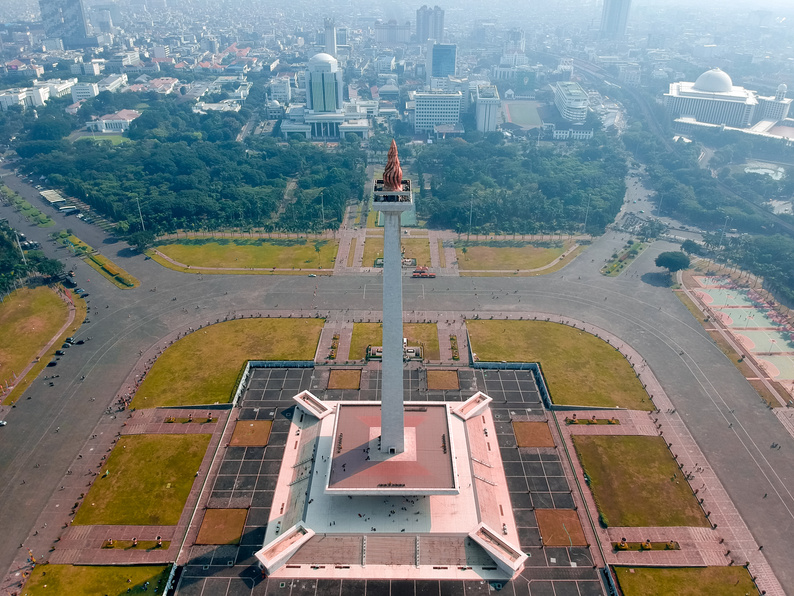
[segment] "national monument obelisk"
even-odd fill
[[[375,181],[373,206],[375,210],[383,213],[384,221],[383,284],[383,334],[382,357],[381,426],[381,440],[380,451],[385,454],[396,454],[404,452],[403,345],[402,291],[401,214],[411,209],[413,204],[410,180],[403,180],[396,143],[392,140],[382,180]]]

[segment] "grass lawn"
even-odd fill
[[[236,320],[215,324],[195,332],[177,341],[160,356],[136,393],[131,406],[137,408],[184,405],[198,405],[229,401],[240,371],[247,360],[313,360],[324,323],[323,319],[263,319]]]
[[[361,369],[335,369],[330,372],[327,389],[331,390],[335,389],[340,390],[348,389],[353,390],[358,390],[360,387]]]
[[[744,567],[726,566],[687,568],[639,567],[626,567],[614,566],[621,590],[625,596],[734,596],[758,595],[758,591],[751,579],[749,572]]]
[[[272,422],[268,420],[237,420],[230,443],[231,446],[266,446],[268,443]]]
[[[513,426],[518,447],[528,447],[532,448],[549,447],[554,447],[554,441],[547,422],[513,421]]]
[[[176,435],[159,434],[155,435],[129,435],[120,438],[80,506],[73,523],[77,525],[176,525],[179,519],[211,438],[211,434],[198,434]]]
[[[0,306],[0,337],[7,339],[0,343],[0,382],[13,379],[12,373],[20,374],[24,367],[29,364],[66,321],[68,316],[68,307],[49,287],[39,287],[34,289],[23,288],[10,294]],[[60,348],[59,344],[53,346],[53,350]]]
[[[564,547],[577,546],[587,546],[587,541],[576,510],[567,509],[554,510],[546,509],[536,509],[535,514],[544,546],[560,546]]]
[[[427,370],[427,384],[429,390],[459,390],[460,388],[459,380],[457,371],[453,370]]]
[[[194,267],[275,268],[315,269],[320,268],[333,268],[338,249],[338,240],[332,240],[266,241],[238,239],[198,239],[194,241],[185,241],[154,246],[157,250],[180,263]]]
[[[76,139],[74,143],[90,142],[100,144],[104,142],[108,142],[114,146],[124,143],[130,143],[132,140],[121,135],[113,134],[102,134],[98,136],[82,136]]]
[[[620,436],[572,435],[572,440],[583,469],[590,479],[589,484],[600,512],[606,519],[609,526],[619,527],[674,526],[691,526],[702,527],[710,525],[662,437],[652,436]]]
[[[405,258],[415,258],[418,266],[430,266],[431,262],[429,238],[401,238],[401,244],[404,251]],[[383,257],[383,251],[384,241],[382,237],[367,237],[364,246],[363,266],[368,267],[372,267],[375,259],[379,257]]]
[[[513,101],[502,103],[507,106],[509,113],[511,122],[523,127],[536,127],[541,125],[541,119],[538,113],[536,103],[528,101]]]
[[[627,360],[606,342],[590,334],[566,325],[541,321],[469,320],[467,324],[473,350],[481,361],[540,362],[553,402],[557,404],[572,405],[619,407],[650,411],[654,406]]]
[[[195,544],[239,544],[248,511],[247,509],[207,509]]]
[[[98,566],[48,565],[37,565],[33,570],[22,592],[26,596],[51,596],[57,594],[68,594],[72,596],[123,595],[130,588],[134,594],[142,593],[144,583],[148,581],[152,590],[160,584],[164,585],[168,577],[170,566]],[[157,593],[163,593],[161,588]]]
[[[536,269],[549,264],[571,247],[575,242],[566,240],[558,242],[546,243],[532,243],[519,241],[513,242],[473,242],[459,241],[455,243],[459,269],[464,270],[521,270]],[[466,248],[465,254],[462,248]]]
[[[405,323],[403,331],[408,346],[424,346],[424,359],[435,360],[440,360],[440,351],[436,323]],[[351,360],[361,360],[365,358],[367,345],[382,346],[382,323],[354,323],[349,358]]]

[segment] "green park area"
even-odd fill
[[[8,187],[4,184],[0,184],[0,194],[7,199],[14,205],[15,209],[21,213],[27,220],[42,228],[51,227],[55,225],[55,221]]]
[[[430,266],[431,262],[429,237],[421,237],[419,238],[401,238],[401,244],[405,258],[416,259],[417,266]],[[382,236],[378,237],[368,236],[365,241],[363,260],[363,266],[368,267],[372,267],[376,258],[383,257],[383,253],[384,241]]]
[[[313,360],[325,319],[296,318],[292,319],[258,318],[236,320],[214,324],[198,330],[178,340],[159,357],[139,388],[131,404],[133,408],[212,404],[217,402],[227,403],[230,399],[241,370],[247,360]]]
[[[125,143],[135,142],[130,139],[119,134],[105,134],[97,135],[93,135],[87,135],[81,136],[75,139],[75,143],[85,143],[108,144],[115,146]]]
[[[601,523],[606,526],[622,527],[681,526],[705,527],[710,525],[687,482],[662,437],[655,436],[597,435],[575,435],[571,438],[599,510]]]
[[[156,593],[161,594],[170,570],[170,566],[157,565],[153,566],[100,566],[48,565],[37,565],[32,571],[22,592],[26,596],[49,596],[56,595],[85,596],[135,594],[144,593],[144,583],[149,582],[150,593],[154,593],[154,589],[158,588]]]
[[[455,242],[459,269],[463,271],[527,270],[540,268],[549,265],[574,245],[573,240],[546,242],[503,241],[468,241],[464,240]]]
[[[470,336],[472,349],[480,361],[539,362],[553,403],[563,405],[614,407],[651,411],[654,406],[628,361],[614,348],[596,336],[563,324],[540,321],[469,320],[467,326]]]
[[[121,437],[81,503],[73,523],[77,525],[177,525],[212,435],[208,434],[152,435],[131,435]]]
[[[502,103],[505,108],[505,117],[511,122],[519,126],[526,127],[537,127],[541,125],[541,119],[537,109],[537,103],[529,101],[511,101]]]
[[[440,360],[440,351],[436,323],[405,323],[403,330],[403,334],[407,341],[407,346],[422,346],[424,350],[423,359],[428,360]],[[367,346],[382,346],[382,323],[354,323],[349,356],[349,360],[361,360],[365,358]]]
[[[0,343],[0,382],[12,381],[14,373],[19,375],[26,366],[32,362],[38,353],[66,322],[68,314],[67,305],[49,287],[39,287],[34,289],[24,288],[11,293],[0,305],[0,337],[9,339]]]
[[[85,262],[100,274],[121,289],[131,289],[140,286],[140,281],[105,256],[100,254],[92,247],[75,236],[65,231],[61,231],[55,237],[56,241],[63,245],[68,247],[74,254],[84,257]]]
[[[629,567],[615,566],[614,568],[622,594],[628,596],[737,596],[758,595],[758,590],[754,584],[746,568],[730,566],[669,568],[665,567]]]
[[[305,269],[333,268],[338,249],[338,241],[322,239],[282,239],[240,238],[230,239],[208,238],[191,238],[154,246],[156,250],[184,266],[188,266],[192,269],[210,268]],[[166,266],[171,266],[167,261],[157,260]]]

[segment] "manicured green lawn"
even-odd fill
[[[424,345],[425,352],[424,359],[435,360],[440,360],[440,351],[436,323],[405,323],[403,333],[409,346],[415,346]],[[362,360],[366,355],[367,345],[382,346],[382,323],[354,323],[349,359],[354,360]]]
[[[262,319],[236,320],[215,324],[196,331],[177,341],[160,356],[140,386],[131,404],[132,408],[146,408],[166,406],[224,403],[229,401],[240,371],[247,360],[313,360],[325,319]]]
[[[572,435],[573,442],[584,472],[589,476],[591,489],[600,512],[606,519],[608,525],[618,527],[675,526],[710,526],[681,471],[669,451],[663,438],[655,436],[638,436]]]
[[[179,519],[210,440],[211,434],[182,434],[178,435],[159,434],[155,435],[129,435],[120,438],[81,504],[73,523],[77,525],[176,525]]]
[[[217,241],[203,240],[163,244],[154,248],[180,263],[194,267],[273,268],[333,268],[338,248],[338,240],[329,240],[271,241],[247,241],[243,239],[230,239]]]
[[[480,361],[540,362],[553,402],[557,404],[570,405],[619,407],[651,411],[654,406],[627,360],[606,342],[590,334],[566,325],[541,321],[469,320],[467,324],[473,350]]]
[[[33,289],[24,288],[11,293],[0,305],[0,337],[6,341],[0,341],[0,382],[13,379],[13,374],[20,374],[24,367],[34,360],[36,355],[56,333],[67,320],[68,312],[67,306],[53,291],[46,287],[40,287]],[[53,350],[60,348],[60,343]]]
[[[126,594],[129,588],[133,594],[143,593],[144,582],[150,582],[149,593],[153,593],[155,588],[160,588],[157,593],[162,595],[162,589],[168,577],[170,566],[90,566],[56,565],[47,564],[35,566],[21,594],[28,596],[48,596],[59,595],[80,596],[100,596],[105,595],[120,596]]]
[[[459,269],[464,270],[520,270],[535,269],[548,265],[574,244],[572,241],[562,241],[554,243],[545,243],[546,246],[524,242],[516,242],[511,246],[506,246],[507,243],[469,242],[464,241],[456,242],[456,251]],[[462,252],[465,246],[466,252]]]
[[[405,258],[415,258],[417,266],[430,266],[431,262],[429,238],[401,238],[401,244]],[[366,238],[364,247],[363,266],[368,267],[372,267],[375,259],[379,257],[383,257],[383,252],[384,242],[383,237],[370,237]]]
[[[758,591],[751,579],[749,572],[743,567],[727,566],[695,568],[633,567],[623,567],[615,566],[615,571],[624,596],[733,596],[758,595]]]

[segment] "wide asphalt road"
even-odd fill
[[[453,317],[476,310],[484,318],[489,311],[520,313],[531,310],[560,314],[592,323],[621,337],[641,353],[659,379],[764,551],[787,593],[794,594],[794,567],[790,563],[791,532],[794,527],[794,441],[673,293],[658,283],[655,255],[674,246],[659,242],[648,249],[618,278],[605,278],[597,272],[602,263],[625,239],[609,232],[567,268],[548,276],[517,278],[439,278],[432,280],[404,280],[404,309],[408,311],[440,311]],[[202,276],[173,272],[132,253],[123,243],[104,242],[107,235],[70,217],[73,231],[143,281],[142,288],[120,291],[82,262],[76,262],[77,282],[90,293],[90,321],[78,335],[93,340],[70,349],[57,368],[42,374],[61,374],[51,389],[42,378],[36,381],[15,409],[3,411],[9,426],[0,429],[0,521],[0,567],[7,569],[62,477],[80,453],[106,407],[112,403],[140,355],[170,331],[213,320],[235,310],[263,309],[289,314],[300,309],[345,312],[357,318],[381,310],[381,280],[375,276],[339,276],[308,279],[302,276]],[[29,239],[45,240],[46,230],[27,226]],[[8,217],[11,209],[0,206],[0,217]],[[770,450],[770,443],[780,443],[781,450]]]

